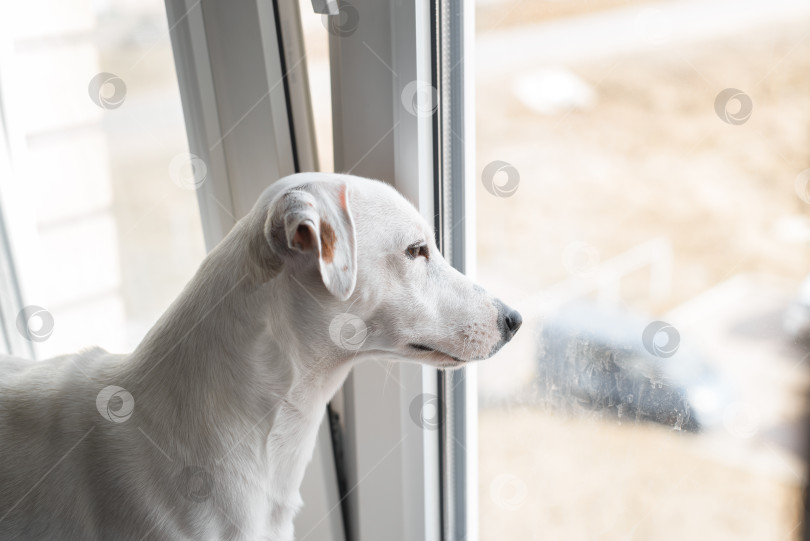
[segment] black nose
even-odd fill
[[[522,317],[520,313],[516,310],[509,308],[507,312],[504,317],[504,321],[506,326],[512,334],[515,334],[522,324]]]
[[[498,299],[497,303],[499,308],[498,321],[502,337],[504,341],[509,341],[516,333],[522,324],[522,317],[519,312],[506,305]]]

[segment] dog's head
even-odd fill
[[[361,359],[370,356],[416,361],[440,367],[457,367],[469,361],[489,358],[514,336],[522,322],[520,314],[489,294],[447,263],[436,246],[432,229],[410,203],[389,185],[360,177],[308,173],[287,178],[278,186],[267,214],[263,233],[279,266],[279,279],[289,281],[289,310],[302,320],[297,323],[308,340],[328,348],[334,356]]]

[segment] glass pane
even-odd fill
[[[30,315],[29,331],[43,335],[34,341],[39,358],[96,344],[119,353],[131,350],[196,270],[204,254],[202,231],[189,161],[187,141],[163,0],[143,1],[39,0],[32,2],[9,3],[0,9],[7,54],[0,56],[2,96],[13,173],[0,181],[0,193],[25,303],[42,307],[53,316],[53,332],[47,335],[48,318]]]
[[[334,21],[331,27],[327,16],[314,13],[311,0],[298,0],[301,17],[301,21],[306,57],[305,61],[309,80],[309,86],[319,171],[334,172],[331,94],[331,84],[329,50],[329,31],[334,31]]]
[[[810,328],[810,154],[809,3],[776,0],[682,2],[612,1],[529,2],[479,0],[477,7],[477,211],[478,275],[482,284],[522,312],[525,325],[496,361],[480,363],[480,539],[727,540],[799,539],[802,483],[807,471],[803,458]]]

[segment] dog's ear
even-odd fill
[[[322,280],[328,291],[341,300],[347,300],[354,290],[357,276],[355,229],[349,205],[348,186],[344,183],[314,183],[289,190],[281,195],[267,217],[265,225],[265,236],[276,253],[301,253],[316,257]]]

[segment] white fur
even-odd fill
[[[0,356],[0,539],[188,539],[192,540],[253,539],[291,540],[293,516],[301,503],[298,491],[325,407],[353,365],[366,359],[407,360],[448,368],[491,355],[512,336],[501,331],[504,306],[450,267],[435,248],[432,230],[406,200],[384,183],[346,175],[307,173],[281,179],[266,190],[253,209],[205,259],[196,275],[131,355],[114,355],[97,348],[40,362]],[[408,258],[405,249],[416,241],[425,241],[429,257]],[[346,344],[340,327],[359,331]],[[135,401],[130,417],[127,410],[126,393]],[[106,412],[124,415],[110,420]]]

